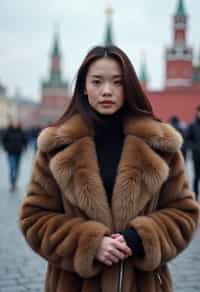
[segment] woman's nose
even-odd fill
[[[111,84],[106,83],[105,85],[104,83],[103,90],[103,95],[111,95],[112,93],[112,89],[110,85]]]

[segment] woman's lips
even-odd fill
[[[110,107],[115,103],[111,101],[104,101],[99,104],[103,105],[105,107]]]

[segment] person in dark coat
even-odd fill
[[[29,140],[29,142],[35,153],[37,150],[37,139],[39,134],[41,130],[41,127],[40,126],[36,126],[31,128],[30,128],[28,132]]]
[[[181,149],[184,159],[185,161],[186,159],[187,149],[185,140],[186,132],[187,131],[183,124],[181,123],[180,119],[176,116],[172,116],[170,120],[170,124],[182,135],[183,139],[183,144]]]
[[[194,169],[193,189],[196,194],[196,198],[198,199],[199,193],[200,170],[200,104],[196,109],[196,117],[194,121],[189,125],[187,133],[187,143],[190,148],[192,152],[193,165]]]
[[[27,144],[27,140],[25,132],[22,129],[18,120],[13,120],[6,130],[5,131],[2,140],[2,144],[4,149],[7,154],[8,158],[9,171],[10,185],[10,191],[14,191],[16,187],[17,178],[18,178],[21,155]]]

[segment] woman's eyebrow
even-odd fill
[[[111,76],[114,78],[122,78],[122,74],[118,74],[116,75]]]
[[[102,78],[105,76],[96,74],[91,74],[90,77],[97,78]],[[117,74],[115,75],[110,76],[113,78],[122,78],[122,74]]]
[[[103,78],[103,76],[102,75],[92,74],[91,73],[90,77],[95,78]]]

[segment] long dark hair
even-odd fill
[[[72,116],[77,113],[79,113],[89,126],[92,127],[94,122],[95,121],[100,123],[99,116],[91,107],[88,101],[87,97],[84,93],[87,73],[90,65],[95,61],[101,58],[106,57],[111,58],[115,60],[120,64],[122,72],[122,79],[124,91],[125,98],[125,102],[124,107],[127,112],[136,116],[146,115],[151,116],[156,119],[151,104],[143,90],[138,79],[133,66],[131,62],[125,53],[119,48],[115,46],[96,46],[88,52],[79,69],[77,76],[74,90],[71,102],[67,110],[63,114],[59,120],[52,125],[60,125]]]

